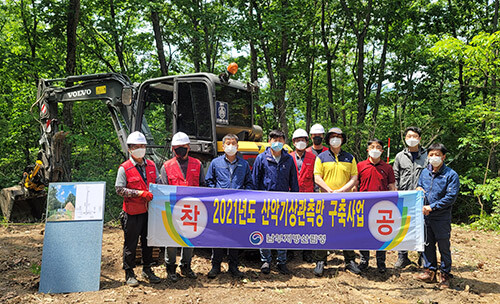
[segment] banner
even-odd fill
[[[423,251],[424,247],[423,193],[419,191],[363,192],[335,193],[309,193],[277,192],[185,187],[151,184],[150,189],[154,196],[149,206],[148,245],[153,246],[227,248],[311,249],[402,250]]]

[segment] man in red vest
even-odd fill
[[[201,169],[201,163],[198,159],[188,156],[190,149],[190,140],[187,134],[178,131],[172,138],[171,144],[175,156],[171,159],[165,162],[161,169],[161,183],[176,186],[205,186],[205,179],[203,171]],[[177,282],[179,278],[176,273],[176,263],[177,247],[165,247],[166,252],[165,259],[167,271],[167,279],[173,282]],[[181,256],[180,267],[182,276],[195,279],[197,276],[191,268],[191,264],[193,248],[183,247],[181,251]]]
[[[314,169],[315,155],[311,152],[306,151],[308,136],[307,132],[302,129],[297,129],[293,134],[292,139],[295,149],[295,151],[289,154],[292,156],[296,166],[299,186],[299,192],[314,192]]]
[[[316,156],[313,153],[306,150],[308,138],[307,132],[303,129],[298,129],[293,133],[292,138],[293,144],[295,148],[294,152],[290,153],[295,163],[297,170],[299,189],[300,192],[315,192],[314,175],[314,164]],[[303,260],[310,263],[314,261],[313,254],[313,250],[302,250],[302,256]]]
[[[311,127],[309,134],[313,144],[312,146],[306,149],[307,152],[311,152],[312,153],[316,156],[323,152],[328,150],[328,148],[322,145],[323,140],[325,131],[323,126],[320,124],[316,124]]]
[[[150,183],[155,183],[159,182],[157,169],[153,161],[144,159],[147,141],[144,135],[137,131],[130,134],[127,139],[128,151],[130,155],[130,159],[121,164],[118,171],[115,186],[117,195],[124,196],[122,225],[124,232],[123,263],[123,268],[126,274],[126,284],[134,287],[139,285],[134,273],[136,250],[139,237],[141,238],[143,266],[142,276],[151,283],[159,283],[160,279],[152,271],[151,266],[153,262],[152,253],[152,247],[147,246],[148,208],[148,202],[153,199],[152,193],[148,191]]]

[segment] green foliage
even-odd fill
[[[344,149],[355,154],[358,160],[365,158],[364,143],[374,136],[386,142],[391,137],[391,159],[405,147],[402,132],[407,126],[416,125],[423,129],[422,144],[427,146],[434,142],[443,142],[449,150],[446,163],[460,174],[463,187],[453,211],[454,220],[459,222],[494,223],[498,217],[500,122],[499,99],[500,61],[499,56],[500,32],[495,32],[493,1],[424,1],[404,2],[392,0],[374,1],[370,8],[365,1],[302,1],[211,1],[203,0],[147,1],[141,0],[119,1],[90,0],[81,3],[77,35],[76,75],[111,71],[124,72],[134,81],[141,82],[160,75],[157,47],[152,28],[151,12],[158,12],[164,51],[170,73],[221,72],[230,61],[236,61],[241,68],[233,78],[245,82],[256,72],[260,86],[260,94],[255,103],[255,123],[262,125],[265,135],[271,129],[288,127],[289,136],[297,128],[307,128],[307,124],[321,123],[326,128],[340,126],[350,139]],[[36,98],[37,79],[65,77],[66,51],[67,1],[48,0],[27,2],[7,0],[0,3],[0,126],[0,184],[7,186],[18,184],[25,166],[33,164],[38,152],[39,124],[29,110]],[[105,103],[75,103],[73,127],[61,126],[70,133],[72,176],[75,181],[106,181],[106,220],[116,219],[123,201],[115,194],[114,185],[118,166],[124,160]],[[170,137],[170,121],[163,119],[171,109],[151,106],[148,121],[158,145]],[[363,76],[365,104],[359,104],[359,80],[357,73],[360,43],[364,44]],[[329,101],[328,72],[332,75],[331,97]],[[255,49],[255,63],[250,54],[250,42]],[[329,72],[326,57],[328,52],[331,57]],[[366,33],[359,35],[365,24]],[[363,110],[367,113],[359,123]]]

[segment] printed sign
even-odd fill
[[[220,101],[216,101],[216,123],[219,124],[224,124],[228,125],[229,123],[229,118],[228,103]]]
[[[424,251],[424,222],[422,213],[423,195],[421,191],[365,192],[335,193],[304,193],[274,192],[186,187],[151,184],[150,189],[154,196],[149,206],[148,243],[152,246],[160,246],[224,248],[321,249],[378,250],[401,250]]]

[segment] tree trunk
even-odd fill
[[[151,19],[153,27],[155,41],[157,50],[160,67],[161,75],[163,76],[167,76],[168,74],[168,66],[166,60],[163,43],[163,36],[162,32],[159,18],[159,14],[158,12],[153,10],[151,13]]]
[[[389,30],[389,26],[390,18],[387,18],[384,29],[385,33],[384,38],[383,48],[381,56],[379,69],[378,73],[378,77],[374,108],[373,110],[373,114],[372,118],[374,126],[372,136],[373,137],[375,132],[377,119],[381,96],[382,84],[385,78],[385,71],[386,57],[388,44]]]
[[[125,64],[123,52],[121,43],[120,42],[120,38],[117,31],[116,20],[115,21],[116,16],[114,4],[114,0],[110,0],[110,13],[113,26],[112,31],[114,45],[115,51],[116,54],[119,62],[121,72],[126,73],[127,71],[126,64]]]
[[[68,5],[67,14],[67,44],[66,67],[66,75],[71,76],[75,74],[76,62],[77,34],[77,29],[79,21],[80,9],[80,0],[70,0]],[[71,157],[71,152],[72,148],[70,143],[65,142],[63,146],[62,156],[64,161],[60,164],[63,166],[62,171],[63,173],[60,181],[71,181],[71,170],[72,166]],[[70,130],[73,126],[73,102],[68,102],[63,104],[63,122]],[[65,86],[73,86],[74,84],[68,81]]]

